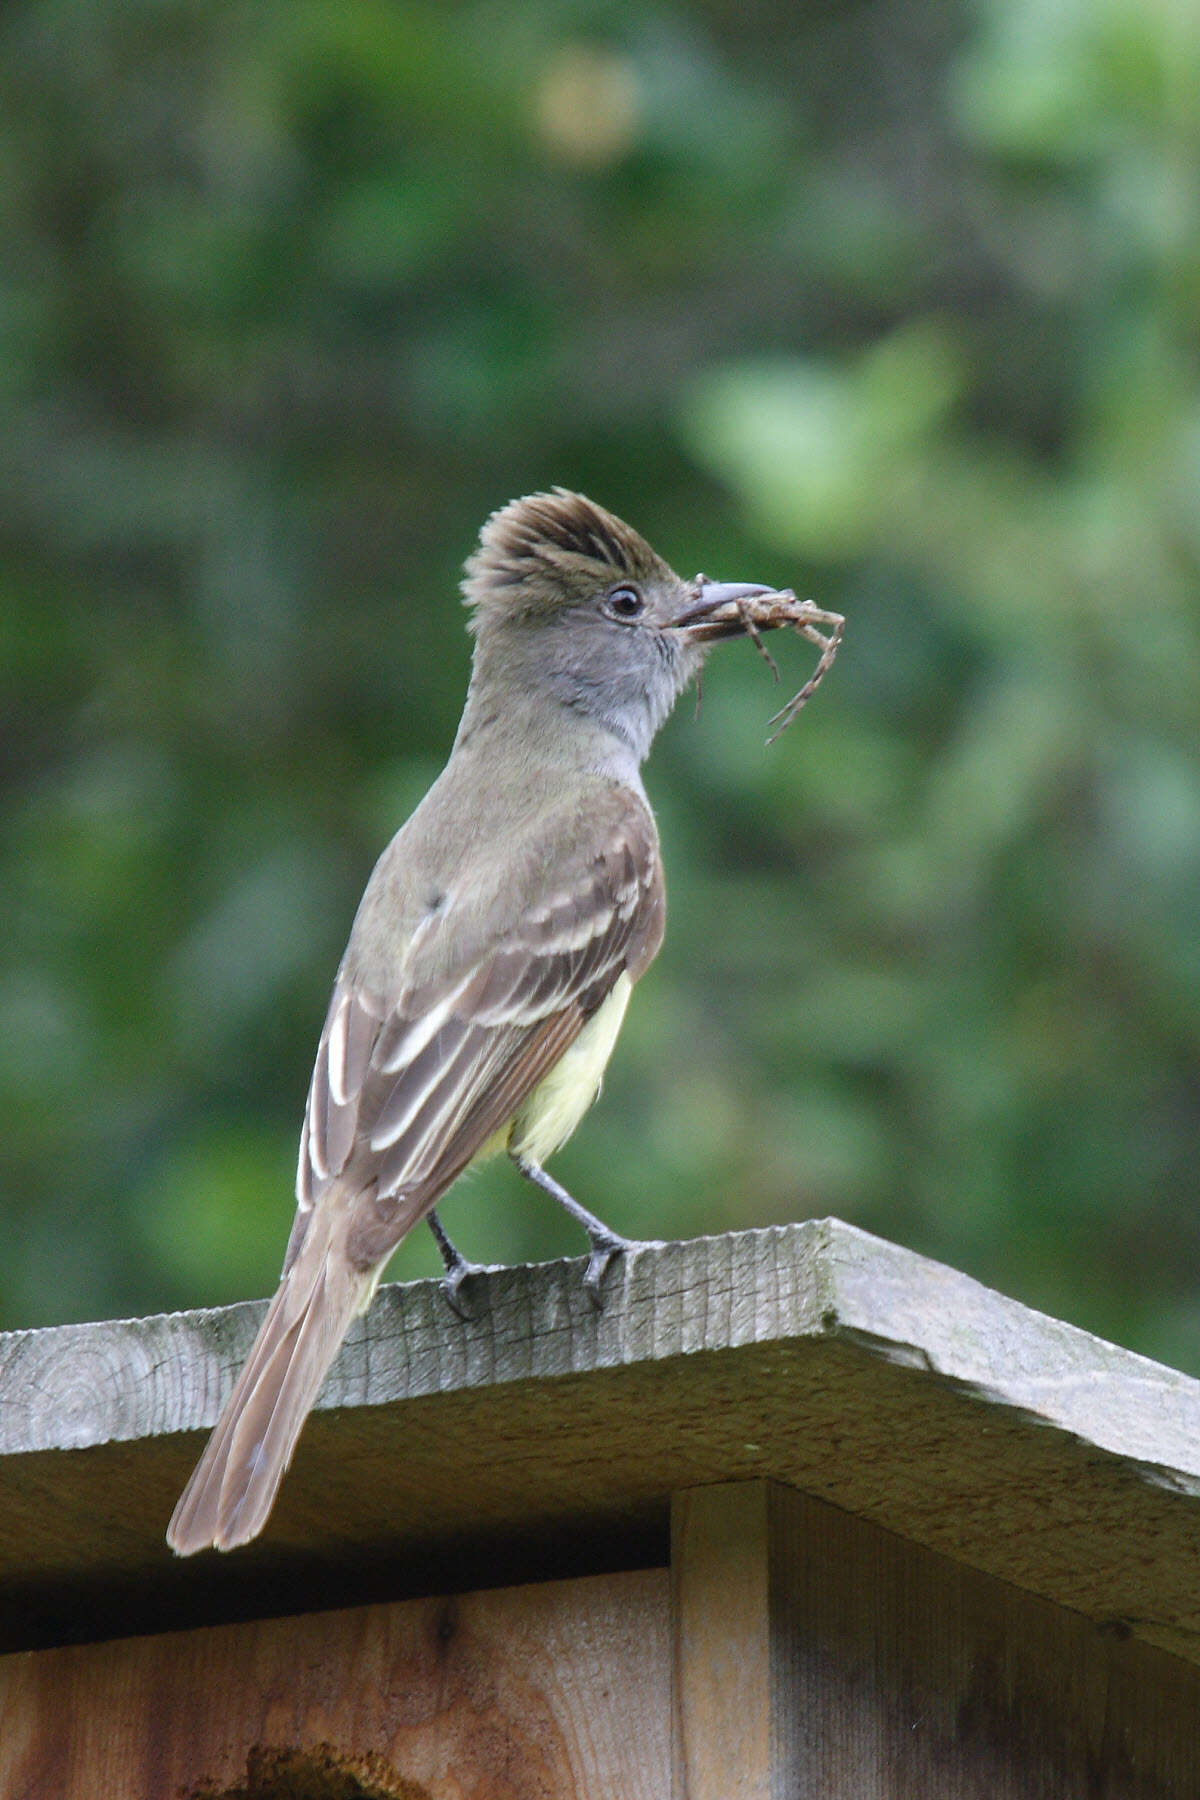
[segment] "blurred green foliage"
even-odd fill
[[[801,722],[768,753],[761,742],[778,697],[748,644],[714,652],[698,723],[684,703],[649,766],[672,883],[668,946],[638,993],[602,1101],[555,1167],[617,1227],[660,1236],[837,1212],[1148,1351],[1200,1370],[1200,324],[1200,13],[1160,0],[891,0],[415,5],[389,0],[30,0],[0,13],[0,1014],[0,1312],[8,1326],[217,1301],[271,1287],[286,1237],[297,1125],[327,992],[367,870],[448,749],[468,671],[457,571],[485,514],[514,494],[556,482],[581,487],[635,523],[683,571],[787,583],[848,615],[843,654]],[[505,1169],[466,1179],[444,1213],[468,1254],[497,1261],[580,1248],[565,1221]],[[399,1274],[437,1266],[424,1232],[397,1257]],[[798,687],[812,654],[788,641],[783,679]]]

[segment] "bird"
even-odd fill
[[[463,1283],[475,1270],[449,1240],[435,1207],[465,1168],[499,1152],[582,1223],[592,1245],[584,1283],[598,1305],[608,1264],[630,1245],[569,1194],[542,1166],[570,1136],[595,1097],[634,987],[664,938],[665,896],[658,833],[639,771],[654,737],[715,638],[738,635],[744,602],[776,591],[760,585],[680,578],[635,530],[582,494],[559,487],[508,502],[487,519],[462,581],[474,642],[466,703],[446,766],[377,862],[359,905],[320,1036],[300,1140],[294,1219],[278,1288],[239,1376],[171,1519],[166,1540],[178,1555],[245,1545],[264,1529],[306,1418],[352,1320],[369,1308],[385,1266],[403,1237],[427,1219],[445,1263],[447,1298],[463,1311]]]

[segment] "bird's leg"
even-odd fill
[[[461,1294],[463,1284],[469,1276],[486,1271],[484,1266],[466,1259],[448,1237],[435,1209],[426,1216],[445,1268],[445,1274],[441,1283],[442,1290],[453,1311],[463,1320],[471,1320],[472,1313]]]
[[[515,1154],[513,1159],[520,1173],[535,1184],[562,1206],[587,1233],[592,1248],[584,1278],[584,1287],[598,1311],[602,1306],[601,1285],[610,1263],[620,1253],[635,1246],[636,1241],[625,1238],[608,1227],[569,1194],[567,1190],[530,1157]]]

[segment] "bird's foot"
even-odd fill
[[[471,1276],[487,1272],[486,1265],[473,1263],[464,1258],[452,1269],[448,1269],[439,1285],[450,1308],[463,1322],[473,1322],[475,1315],[472,1305],[462,1292],[464,1282]]]
[[[601,1310],[603,1305],[602,1284],[611,1262],[623,1252],[640,1247],[640,1241],[628,1239],[613,1230],[576,1200],[530,1156],[515,1155],[514,1160],[519,1172],[553,1198],[587,1233],[592,1248],[584,1277],[584,1288],[596,1309]]]
[[[442,1292],[451,1308],[460,1319],[470,1322],[474,1316],[471,1307],[462,1292],[463,1285],[469,1277],[488,1272],[488,1266],[472,1262],[462,1254],[448,1237],[435,1210],[428,1215],[428,1221],[444,1265],[445,1273],[440,1284]]]
[[[638,1241],[628,1239],[604,1227],[597,1230],[589,1230],[591,1250],[583,1280],[584,1289],[596,1310],[600,1311],[603,1307],[602,1283],[610,1265],[620,1254],[638,1247]]]

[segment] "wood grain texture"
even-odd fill
[[[0,1792],[8,1800],[163,1800],[280,1795],[408,1800],[667,1800],[670,1780],[668,1593],[665,1569],[450,1598],[440,1598],[0,1658]]]
[[[773,1718],[769,1519],[769,1483],[749,1482],[686,1490],[673,1497],[671,1532],[671,1590],[674,1681],[673,1800],[772,1800]]]
[[[1114,1633],[810,1498],[774,1488],[769,1529],[774,1608],[784,1610],[792,1628],[778,1636],[774,1667],[778,1749],[773,1800],[1015,1800],[1193,1800],[1200,1791],[1200,1672],[1135,1640]]]
[[[1011,1302],[961,1275],[832,1221],[641,1249],[615,1265],[599,1316],[580,1289],[580,1262],[496,1272],[473,1287],[474,1321],[456,1320],[432,1282],[385,1289],[343,1348],[262,1541],[232,1557],[173,1562],[161,1538],[174,1501],[255,1330],[261,1307],[21,1334],[0,1340],[0,1644],[46,1643],[553,1575],[666,1562],[670,1493],[705,1483],[768,1479],[802,1489],[1097,1620],[1117,1620],[1180,1656],[1200,1660],[1200,1384]]]

